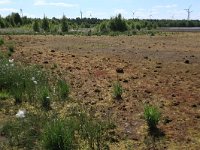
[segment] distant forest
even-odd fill
[[[162,27],[200,27],[200,21],[198,20],[169,20],[161,19],[163,20],[153,19],[124,19],[120,13],[116,16],[109,19],[87,18],[81,18],[71,19],[64,16],[60,19],[54,17],[50,19],[44,16],[45,17],[41,19],[39,18],[29,18],[26,16],[22,16],[21,17],[19,13],[11,13],[11,14],[5,17],[0,17],[0,27],[1,29],[6,28],[21,28],[32,30],[36,32],[62,32],[77,31],[84,28],[87,29],[94,29],[100,32],[104,33],[112,31],[117,31],[121,32],[133,30],[138,31],[145,29],[148,30],[156,29]]]

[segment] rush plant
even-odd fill
[[[158,109],[159,108],[157,108],[154,106],[147,105],[146,107],[145,105],[144,112],[144,116],[148,126],[149,130],[149,131],[153,131],[153,130],[157,129],[157,126],[159,122],[161,115],[161,114]]]
[[[113,96],[114,98],[120,100],[118,99],[122,99],[122,97],[123,90],[122,86],[119,81],[113,84]]]

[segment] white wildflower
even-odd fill
[[[14,61],[14,59],[9,59],[9,63],[13,63]]]
[[[35,81],[35,77],[32,77],[31,80],[34,81]]]
[[[17,118],[24,118],[26,113],[26,110],[19,110],[16,115]]]
[[[36,84],[39,83],[37,81],[33,81],[35,85]]]

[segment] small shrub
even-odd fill
[[[114,82],[113,89],[113,95],[115,99],[122,99],[122,95],[123,91],[122,85],[118,82],[116,82],[115,84]]]
[[[108,33],[109,32],[108,25],[106,21],[103,21],[99,26],[99,31],[102,33]]]
[[[66,120],[58,119],[54,119],[54,120],[48,123],[47,124],[44,129],[44,131],[42,135],[42,144],[45,149],[50,150],[72,150],[76,149],[75,129],[73,125],[74,125],[74,121],[72,120]]]
[[[49,32],[50,28],[49,25],[49,21],[45,15],[42,21],[42,29],[47,32]]]
[[[155,33],[154,32],[150,32],[150,36],[155,36]]]
[[[118,14],[115,18],[111,18],[110,23],[110,29],[113,31],[118,31],[123,32],[128,30],[128,27],[125,20],[123,19],[121,14]]]
[[[57,88],[59,97],[59,99],[64,100],[66,100],[69,96],[70,89],[68,84],[63,80],[59,80],[57,84]]]
[[[37,20],[35,20],[33,24],[33,31],[36,32],[40,32],[40,29],[39,24]]]
[[[160,119],[161,115],[157,108],[155,106],[151,106],[147,105],[146,107],[145,105],[144,112],[144,116],[147,123],[148,127],[150,131],[157,129],[157,125]]]
[[[68,32],[69,28],[66,16],[64,14],[63,17],[61,21],[61,31],[64,32]]]
[[[140,24],[136,24],[136,28],[139,32],[141,29],[141,25]]]

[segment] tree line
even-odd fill
[[[5,17],[0,17],[0,28],[10,28],[23,27],[32,28],[33,31],[38,32],[68,32],[70,28],[72,30],[77,30],[81,28],[95,28],[99,30],[97,31],[103,32],[118,31],[122,32],[130,30],[138,30],[145,29],[149,30],[154,29],[161,27],[200,27],[200,21],[198,20],[170,20],[164,19],[160,20],[156,19],[124,19],[120,13],[116,16],[109,19],[87,18],[79,18],[71,19],[66,17],[65,15],[60,19],[54,17],[50,19],[45,16],[42,19],[38,18],[29,18],[26,16],[20,16],[19,13],[11,13],[11,14]]]

